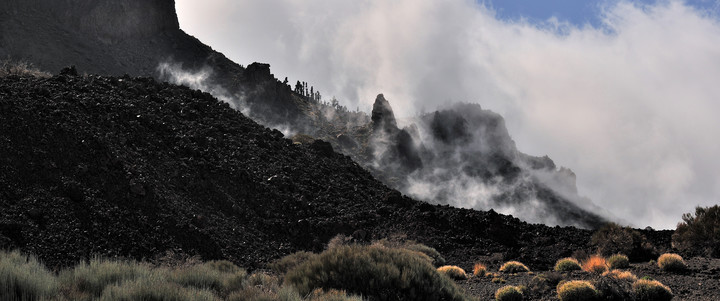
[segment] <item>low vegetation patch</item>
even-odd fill
[[[41,71],[33,66],[33,65],[26,62],[18,62],[7,60],[2,60],[0,63],[0,77],[15,76],[30,76],[35,77],[46,78],[51,77],[51,74]]]
[[[670,288],[655,280],[640,279],[632,285],[635,300],[640,301],[669,301],[673,299],[673,294]]]
[[[49,271],[34,257],[24,255],[16,251],[10,252],[0,251],[0,297],[6,300],[40,300],[51,296],[55,296],[58,290],[58,282],[54,275]]]
[[[463,280],[468,278],[466,272],[461,268],[457,266],[453,265],[446,265],[437,269],[437,271],[453,279],[459,280]]]
[[[604,257],[597,255],[592,255],[587,260],[582,263],[582,270],[592,273],[601,274],[608,271],[608,266],[607,262]]]
[[[529,268],[520,262],[516,261],[508,261],[501,266],[499,270],[501,272],[507,273],[511,273],[530,272]]]
[[[473,275],[477,277],[483,277],[487,275],[488,271],[487,272],[487,267],[485,264],[479,263],[475,263],[473,267]]]
[[[619,280],[632,282],[637,281],[638,278],[632,273],[628,271],[615,270],[611,270],[606,272],[602,274],[602,276],[617,279]]]
[[[576,259],[568,257],[569,258],[564,258],[557,261],[554,267],[554,270],[560,272],[566,272],[578,270],[581,270],[581,266],[580,264]]]
[[[295,287],[301,295],[306,295],[318,288],[329,289],[342,289],[354,294],[381,299],[406,300],[465,300],[459,289],[452,280],[442,275],[426,260],[417,255],[417,252],[404,249],[397,249],[380,246],[365,246],[349,245],[329,249],[294,268],[285,275],[285,282]]]
[[[683,259],[680,255],[672,253],[668,253],[661,255],[658,259],[657,263],[660,269],[667,271],[673,272],[686,271],[687,267]]]
[[[599,297],[599,293],[595,287],[591,283],[587,281],[578,280],[574,280],[560,283],[557,288],[558,298],[562,301],[580,301],[595,300]]]
[[[646,261],[657,257],[657,252],[653,246],[642,233],[629,227],[623,227],[613,223],[609,223],[595,232],[591,238],[590,245],[595,248],[597,253],[603,256],[610,256],[613,254],[625,254],[633,261]]]
[[[613,269],[621,269],[628,268],[629,266],[629,258],[626,256],[622,254],[614,254],[607,259],[607,263],[608,263],[610,268]]]
[[[682,221],[678,224],[675,232],[672,236],[672,246],[685,255],[720,257],[720,206],[716,205],[711,207],[696,207],[695,214],[687,213],[682,216]]]
[[[523,288],[518,286],[504,286],[496,291],[495,296],[496,301],[519,301],[523,300]]]

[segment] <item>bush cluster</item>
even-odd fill
[[[595,232],[591,238],[590,245],[595,248],[597,253],[603,256],[609,256],[613,254],[624,254],[628,256],[631,261],[645,261],[656,258],[658,254],[654,247],[646,238],[642,233],[629,227],[623,227],[613,223],[609,223]]]
[[[523,301],[523,288],[516,286],[504,286],[497,290],[495,294],[495,299],[498,301]]]
[[[581,280],[575,280],[569,281],[562,282],[558,285],[557,289],[558,297],[561,301],[580,301],[595,300],[599,297],[599,293],[595,287],[590,282]]]
[[[622,254],[614,254],[607,259],[607,263],[608,263],[610,268],[613,269],[621,269],[628,268],[629,266],[629,258],[626,256]]]
[[[716,205],[711,207],[697,207],[694,216],[690,213],[687,213],[682,216],[682,221],[677,226],[676,230],[672,236],[672,241],[673,247],[677,249],[685,255],[697,256],[720,257],[720,206]]]
[[[442,275],[426,260],[419,256],[417,252],[404,249],[388,248],[376,245],[369,246],[349,245],[329,249],[297,266],[285,275],[285,281],[295,287],[301,295],[306,295],[318,288],[329,289],[344,289],[351,293],[379,299],[391,300],[465,300],[459,289],[452,280]]]

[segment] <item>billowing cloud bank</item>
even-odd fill
[[[329,0],[205,1],[177,0],[181,27],[239,63],[262,61],[272,63],[275,75],[308,81],[327,96],[334,95],[349,107],[369,111],[376,94],[385,93],[400,117],[433,110],[453,101],[471,101],[502,114],[520,150],[533,155],[548,155],[560,165],[572,168],[576,172],[579,192],[621,218],[639,227],[673,228],[683,212],[690,212],[695,205],[710,205],[720,202],[720,120],[720,27],[716,17],[677,1],[667,1],[652,5],[639,5],[621,1],[607,4],[603,10],[603,27],[578,27],[552,19],[541,24],[500,20],[491,9],[468,0],[383,0],[339,1]]]

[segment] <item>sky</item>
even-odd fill
[[[247,65],[255,61],[269,63],[276,78],[306,81],[327,97],[336,96],[341,104],[369,112],[376,95],[383,92],[400,118],[434,110],[453,102],[473,102],[502,115],[519,150],[532,155],[547,155],[558,164],[576,172],[579,193],[611,212],[620,221],[639,227],[673,229],[684,213],[694,211],[694,206],[709,206],[720,203],[720,98],[720,0],[672,1],[630,1],[524,0],[485,1],[459,0],[268,0],[258,1],[218,0],[175,0],[181,28],[239,64]]]

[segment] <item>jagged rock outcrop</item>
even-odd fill
[[[373,107],[371,114],[371,118],[373,129],[374,131],[383,130],[387,132],[393,132],[398,130],[398,129],[395,117],[389,102],[385,99],[383,94],[379,94],[374,102]]]

